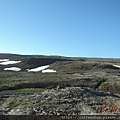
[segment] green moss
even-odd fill
[[[108,82],[102,82],[100,86],[105,86],[107,83]]]
[[[7,88],[12,87],[16,85],[21,84],[19,82],[15,81],[14,82],[10,81],[4,81],[6,82],[2,82],[0,85],[0,89],[9,89]]]
[[[41,92],[47,89],[37,88],[25,88],[23,89],[13,90],[9,90],[10,93],[15,94],[26,94],[38,92]]]
[[[15,107],[18,108],[25,108],[29,107],[33,106],[31,107],[39,106],[39,103],[31,102],[24,102]]]
[[[115,101],[120,101],[120,98],[114,98]]]
[[[20,103],[20,101],[14,98],[11,98],[11,97],[7,99],[2,105],[2,107],[7,108],[12,108],[18,106]]]

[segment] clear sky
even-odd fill
[[[70,56],[89,57],[120,58],[120,0],[0,0],[0,53],[10,53],[25,54],[54,55]]]

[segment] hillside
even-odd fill
[[[51,115],[59,115],[56,113],[63,114],[79,114],[102,114],[102,105],[108,105],[109,110],[104,111],[106,115],[107,114],[116,114],[120,113],[120,59],[106,58],[91,58],[73,57],[55,56],[33,55],[28,55],[6,54],[0,54],[0,96],[1,94],[0,101],[0,110],[1,114],[26,114],[23,112],[30,108],[32,113],[27,112],[27,114],[38,114],[43,115],[44,110],[44,114],[49,115],[51,110]],[[109,111],[112,105],[115,105],[117,111],[111,109],[111,112]],[[65,112],[64,113],[65,109],[69,109],[69,113]],[[33,110],[38,108],[43,110],[43,111],[37,110],[39,111]],[[82,105],[87,109],[83,111]],[[15,112],[17,108],[19,112]],[[60,109],[64,110],[60,112]],[[74,112],[76,108],[77,112]],[[59,112],[56,111],[58,108]],[[30,96],[34,96],[33,98]],[[38,96],[44,96],[43,97]],[[80,106],[80,108],[77,107]],[[45,110],[48,109],[48,111]],[[88,103],[89,100],[89,105]]]

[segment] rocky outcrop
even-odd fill
[[[63,89],[61,89],[58,87],[59,88],[44,91],[44,92],[37,93],[32,95],[24,96],[21,98],[17,96],[18,97],[14,97],[14,100],[19,100],[20,98],[20,103],[17,104],[17,106],[10,108],[10,106],[7,107],[9,108],[4,108],[5,103],[0,106],[2,107],[0,110],[3,113],[1,114],[10,115],[35,115],[33,114],[40,115],[96,115],[109,114],[107,115],[116,114],[120,114],[120,107],[119,100],[115,100],[114,98],[116,98],[108,93],[94,90],[89,88],[73,87],[67,87]],[[107,105],[108,107],[105,111],[102,107],[103,105]],[[116,105],[116,109],[110,109],[112,105]],[[26,105],[22,107],[24,108],[19,108],[19,104],[20,106],[21,104],[25,104]],[[27,105],[28,102],[33,104],[30,105]],[[116,99],[119,99],[117,96]]]

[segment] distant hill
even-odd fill
[[[4,68],[9,67],[18,67],[22,69],[22,71],[26,71],[24,70],[29,69],[42,66],[52,64],[56,62],[65,61],[63,62],[68,61],[72,61],[76,62],[74,61],[85,62],[94,62],[109,63],[119,63],[120,61],[120,59],[100,58],[93,58],[73,57],[58,56],[54,56],[38,55],[26,55],[12,54],[0,53],[0,59],[8,59],[14,61],[21,61],[20,63],[16,64],[9,65],[5,66],[6,65],[0,65],[0,71],[3,71]],[[54,65],[56,66],[52,65],[56,68],[57,65],[61,66],[59,65],[61,64],[59,64]],[[65,69],[67,68],[63,68],[61,69]],[[88,67],[90,66],[88,65],[87,65]]]
[[[0,59],[8,59],[14,61],[21,61],[21,62],[17,64],[7,65],[8,66],[6,67],[11,67],[15,66],[21,68],[24,72],[24,70],[36,67],[47,65],[51,64],[58,61],[75,61],[75,59],[74,59],[70,57],[57,56],[53,56],[37,55],[26,55],[12,54],[8,54],[0,53]],[[0,65],[0,71],[2,71],[6,66],[2,65]],[[84,59],[80,58],[76,60],[82,61],[84,61]]]

